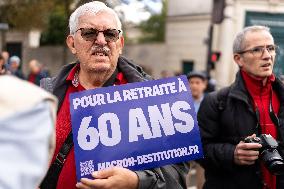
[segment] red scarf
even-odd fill
[[[272,84],[275,80],[275,76],[273,74],[269,77],[267,79],[267,83],[263,86],[262,80],[260,79],[253,78],[243,71],[241,71],[243,79],[244,79],[246,87],[253,100],[254,108],[258,110],[260,115],[259,118],[259,122],[261,129],[261,133],[264,134],[270,134],[273,138],[277,139],[277,130],[275,125],[272,121],[269,114],[269,110],[270,100],[271,100],[274,113],[277,115],[279,110],[280,104],[280,102],[275,92],[273,92],[272,88]],[[265,165],[261,164],[261,168],[263,177],[263,180],[265,184],[264,189],[276,189],[276,176],[272,175],[264,166]]]

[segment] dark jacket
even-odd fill
[[[207,95],[201,104],[198,114],[198,119],[202,140],[205,159],[201,163],[205,170],[205,174],[206,182],[204,186],[205,189],[262,189],[262,180],[260,170],[259,162],[253,165],[247,166],[241,166],[234,163],[234,151],[237,144],[246,137],[254,133],[258,134],[261,132],[257,126],[257,117],[255,112],[251,103],[250,97],[240,73],[237,73],[236,80],[230,87],[223,104],[220,103],[220,95],[216,92]],[[280,108],[278,116],[279,122],[277,126],[279,145],[280,145],[278,150],[282,152],[282,157],[284,157],[284,146],[283,142],[284,136],[284,87],[280,80],[277,79],[272,85],[273,89],[277,94],[280,100]],[[284,182],[283,178],[277,177],[277,188],[284,188]]]
[[[27,78],[27,80],[39,86],[40,84],[40,80],[49,76],[47,72],[40,71],[40,72],[36,74],[30,73]],[[32,77],[34,77],[34,80],[32,80]]]
[[[188,171],[187,165],[183,163],[180,164],[170,165],[162,167],[149,170],[140,171],[136,171],[139,178],[139,189],[181,189],[186,187],[185,177]],[[66,82],[66,78],[71,70],[76,64],[69,64],[64,67],[56,78],[46,78],[41,81],[41,86],[48,90],[57,96],[59,100],[59,109],[62,104],[68,86]],[[152,78],[144,72],[140,67],[133,64],[123,57],[119,57],[118,64],[118,69],[122,72],[129,83],[136,82],[146,81]]]

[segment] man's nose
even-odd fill
[[[99,32],[98,34],[95,42],[98,44],[105,44],[103,45],[107,44],[106,39],[105,41],[105,37],[103,33],[104,32]]]
[[[267,48],[264,48],[262,56],[264,58],[271,58],[272,56],[268,50]]]

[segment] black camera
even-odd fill
[[[277,142],[271,135],[267,134],[261,134],[259,137],[247,138],[244,141],[247,143],[258,143],[262,145],[262,146],[259,150],[260,154],[260,158],[264,163],[267,168],[272,174],[276,175],[280,175],[284,174],[284,161],[283,159],[277,150],[278,144]]]

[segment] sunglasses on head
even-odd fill
[[[121,31],[116,29],[96,30],[98,29],[92,28],[79,28],[76,32],[80,30],[81,31],[81,35],[84,40],[88,41],[92,41],[96,40],[99,33],[102,32],[104,34],[105,40],[105,41],[110,42],[114,42],[118,40],[119,39],[119,35]]]

